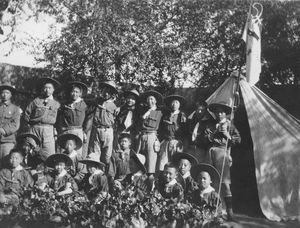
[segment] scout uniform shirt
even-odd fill
[[[30,132],[38,136],[41,142],[41,149],[39,153],[42,159],[42,160],[46,160],[50,155],[55,153],[54,127],[53,126],[56,122],[57,113],[60,106],[59,102],[53,99],[53,95],[49,97],[44,99],[39,97],[33,100],[27,107],[24,115],[24,119],[30,126]]]
[[[186,117],[184,113],[178,110],[178,111],[167,113],[163,118],[162,126],[163,136],[167,139],[181,139],[182,141],[186,128]]]
[[[20,124],[20,117],[22,112],[20,108],[9,101],[7,102],[2,102],[0,105],[0,127],[5,133],[0,139],[0,143],[15,143],[15,134],[19,128]]]
[[[33,186],[33,180],[29,172],[22,167],[20,164],[19,166],[14,169],[15,170],[11,169],[5,168],[0,171],[0,192],[8,194],[12,194],[18,196],[18,198],[21,194],[24,188]]]
[[[79,99],[72,103],[68,103],[64,105],[59,109],[58,116],[57,127],[60,132],[62,132],[66,130],[74,129],[76,128],[81,129],[83,125],[85,118],[86,114],[87,106],[83,99],[79,98],[81,99]]]
[[[56,122],[57,113],[60,106],[59,102],[53,99],[53,95],[49,97],[44,99],[39,97],[34,99],[27,107],[25,111],[24,117],[25,121],[31,125],[41,124],[50,125],[54,125]]]
[[[184,196],[184,191],[182,186],[178,183],[176,179],[174,179],[168,183],[164,183],[163,181],[158,181],[157,188],[160,193],[164,198],[169,199],[175,199],[182,200]]]
[[[131,107],[127,106],[129,105],[125,105],[120,108],[120,112],[117,117],[118,128],[118,132],[129,132],[132,134],[138,133],[137,132],[137,124],[138,114],[137,109],[135,106]]]
[[[115,122],[115,112],[117,108],[113,101],[111,100],[107,100],[101,105],[105,108],[104,109],[98,105],[97,108],[94,119],[94,124],[98,127],[105,127],[109,128],[113,126]]]

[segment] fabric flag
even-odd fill
[[[262,5],[258,3],[253,3],[255,4],[251,5],[249,11],[247,19],[243,33],[242,38],[246,43],[246,76],[247,80],[250,85],[254,85],[258,82],[261,71],[261,17],[263,9]],[[256,11],[256,15],[251,14],[251,8],[252,8]],[[260,10],[256,7],[256,6],[260,6]]]

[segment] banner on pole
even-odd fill
[[[259,3],[255,3],[250,6],[247,19],[243,33],[242,38],[246,44],[246,76],[247,80],[250,85],[254,85],[258,82],[261,71],[261,17],[263,10],[263,6]],[[259,6],[259,8],[256,7]]]

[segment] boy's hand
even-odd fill
[[[233,162],[231,155],[227,155],[228,163],[229,163],[229,167],[231,167]]]
[[[121,190],[122,188],[122,184],[117,180],[115,180],[114,183],[115,187]]]

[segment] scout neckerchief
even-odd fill
[[[43,103],[45,107],[46,106],[48,106],[46,105],[50,102],[49,101],[54,99],[53,96],[53,95],[48,96],[50,97],[45,98]]]
[[[125,129],[128,129],[132,124],[133,115],[133,111],[129,109],[128,111],[125,119],[124,122]]]
[[[157,108],[157,107],[155,104],[152,108],[148,109],[148,111],[144,114],[142,118],[145,119],[149,117],[151,112],[151,111],[155,111]]]
[[[202,192],[200,189],[200,196],[203,197],[204,195],[205,194],[210,193],[216,190],[212,187],[210,186],[208,187],[207,188],[202,190]]]
[[[68,172],[64,169],[63,171],[62,169],[62,172],[56,176],[60,178],[66,175],[67,173]]]
[[[182,175],[183,179],[185,179],[190,176],[191,176],[190,171],[186,172],[183,176]]]
[[[196,140],[197,136],[200,123],[198,121],[193,130],[192,137],[192,142],[194,142]]]
[[[75,104],[81,102],[82,100],[82,98],[80,97],[76,99],[76,100],[69,104],[69,105],[73,110],[75,105]]]
[[[168,183],[165,184],[165,191],[166,193],[170,193],[172,191],[172,187],[178,182],[176,181],[178,180],[174,179]]]

